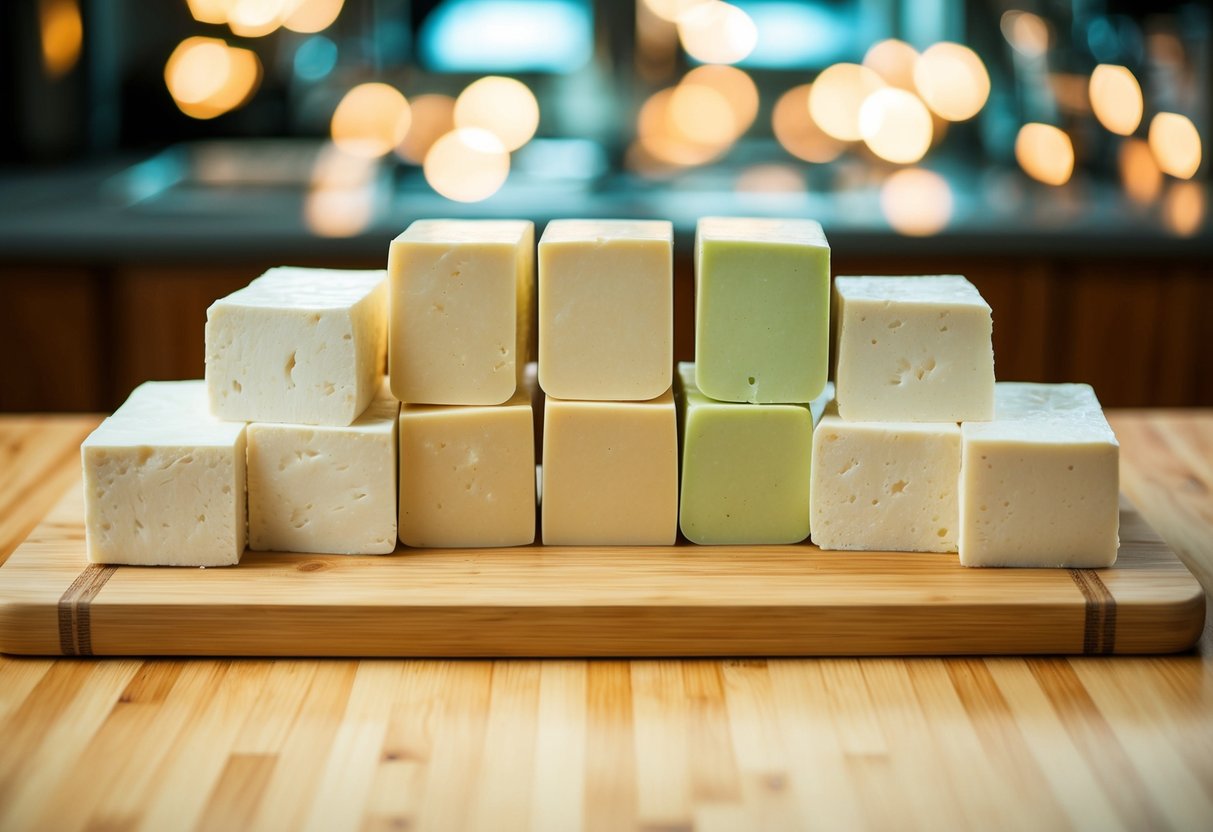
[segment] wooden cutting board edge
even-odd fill
[[[948,561],[949,578],[914,602],[885,587],[877,604],[836,597],[751,602],[709,598],[692,601],[634,590],[624,604],[601,593],[531,602],[460,603],[452,600],[342,604],[277,598],[227,603],[212,594],[202,601],[114,602],[111,582],[155,575],[159,584],[188,580],[193,570],[136,569],[84,563],[81,489],[76,482],[0,570],[0,652],[33,655],[525,657],[951,655],[1172,653],[1190,648],[1199,639],[1205,620],[1204,591],[1191,573],[1131,506],[1122,500],[1122,556],[1115,567],[1101,570],[966,570]],[[319,555],[262,556],[291,566],[291,582],[333,582],[362,559]],[[966,581],[977,583],[981,574],[1020,588],[1006,603],[974,602],[963,597]],[[831,553],[831,569],[866,557],[890,564],[888,553]],[[543,555],[584,557],[588,551],[610,556],[611,550],[567,550],[544,547]],[[813,547],[780,547],[794,554],[825,555]],[[900,570],[890,583],[913,579],[915,569]],[[533,559],[532,549],[494,551]],[[404,560],[374,557],[375,569]],[[769,553],[768,547],[736,547],[744,552]],[[635,557],[637,549],[620,550],[620,558]],[[856,581],[873,577],[855,569]],[[645,550],[659,557],[666,549]]]

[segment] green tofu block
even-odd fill
[[[788,544],[803,541],[810,533],[809,506],[812,435],[832,391],[809,404],[753,404],[716,401],[705,396],[695,384],[695,364],[681,363],[678,369],[678,395],[682,456],[679,525],[685,537],[696,544]]]
[[[830,293],[830,249],[820,225],[811,220],[704,217],[698,223],[696,239],[696,378],[698,388],[707,396],[721,401],[763,403],[807,403],[818,397],[826,385],[828,368]]]

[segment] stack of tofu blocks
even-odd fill
[[[679,534],[699,544],[794,544],[809,539],[826,550],[956,552],[965,566],[1110,566],[1118,549],[1118,446],[1090,386],[995,383],[991,308],[962,276],[837,277],[831,287],[829,246],[820,226],[808,219],[701,218],[695,242],[695,363],[673,364],[673,229],[658,220],[553,220],[536,246],[534,224],[519,220],[418,220],[391,243],[386,272],[276,268],[210,307],[206,321],[206,380],[145,383],[82,444],[88,558],[96,563],[213,566],[237,564],[244,550],[388,555],[398,548],[490,548],[535,543],[537,506],[545,545],[670,546]],[[537,329],[538,366],[526,362]]]

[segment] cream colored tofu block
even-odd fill
[[[212,304],[206,316],[206,376],[211,412],[222,420],[348,426],[365,410],[380,388],[386,352],[387,284],[385,271],[345,271],[284,267],[272,269],[248,286]]]
[[[151,566],[224,566],[238,563],[245,547],[246,521],[246,432],[244,423],[221,422],[209,414],[205,382],[198,381],[148,382],[135,389],[126,402],[82,443],[87,554],[89,562]]]
[[[994,375],[991,308],[964,277],[948,275],[915,277],[839,277],[835,278],[836,358],[836,395],[841,418],[856,421],[900,421],[955,422],[993,418]]]
[[[1119,444],[1090,385],[1082,384],[1037,384],[1000,382],[996,387],[995,419],[990,422],[971,422],[963,425],[959,552],[962,565],[1085,568],[1106,567],[1115,563],[1119,545]]]
[[[539,382],[548,395],[564,399],[603,400],[648,400],[662,395],[672,385],[672,225],[669,221],[600,220],[554,220],[547,225],[538,247]]]
[[[418,220],[392,242],[389,252],[390,298],[389,368],[393,393],[402,401],[413,403],[481,405],[506,403],[514,394],[526,363],[534,307],[535,251],[533,222],[517,220],[433,220]]]
[[[405,404],[399,419],[400,457],[399,533],[401,541],[411,547],[502,547],[532,544],[535,538],[536,491],[531,398],[528,390],[519,389],[507,404],[488,406],[437,406]]]
[[[254,550],[340,554],[387,554],[395,550],[397,535],[396,473],[397,461],[396,434],[399,405],[384,383],[378,396],[354,423],[346,427],[257,423],[248,425],[249,547]]]
[[[852,422],[839,417],[836,403],[831,403],[815,432],[811,467],[810,506],[813,542],[825,550],[956,552],[959,533],[958,481],[961,464],[961,430],[957,423],[897,422]]]
[[[542,475],[542,537],[545,545],[670,545],[676,541],[678,517],[678,486],[677,419],[672,391],[668,390],[650,401],[618,402],[561,400],[550,396],[546,397]]]

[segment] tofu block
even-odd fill
[[[962,565],[1083,568],[1108,567],[1116,561],[1119,544],[1119,444],[1090,385],[1082,384],[1037,384],[998,382],[995,392],[995,420],[988,422],[969,422],[962,425],[962,450],[959,554]]]
[[[481,405],[501,404],[513,397],[526,363],[534,309],[535,251],[533,222],[517,220],[431,220],[418,220],[392,242],[389,252],[390,304],[389,368],[392,391],[399,400],[412,403]]]
[[[706,217],[698,221],[695,252],[696,296],[696,384],[705,396],[722,401],[761,403],[808,403],[820,395],[827,381],[830,301],[830,249],[820,225],[813,220]]]
[[[222,422],[209,414],[204,381],[148,382],[135,389],[125,403],[81,444],[84,485],[87,558],[93,563],[203,567],[232,565],[239,562],[246,543],[246,431],[244,423]]]
[[[974,286],[961,276],[948,275],[916,277],[836,277],[835,282],[836,322],[836,395],[841,418],[856,421],[897,421],[952,422],[993,419],[994,369],[991,309]]]
[[[857,422],[840,419],[836,403],[831,402],[814,435],[811,490],[812,540],[824,550],[956,552],[959,533],[958,483],[961,464],[961,431],[957,423],[899,422]]]
[[[671,389],[652,400],[633,402],[562,401],[549,395],[546,399],[542,475],[542,542],[549,545],[670,545],[676,541],[678,516],[678,484],[677,417]]]
[[[256,423],[248,425],[249,548],[256,550],[340,554],[387,554],[395,550],[397,535],[396,473],[397,461],[396,434],[399,405],[384,382],[378,396],[354,423],[346,427]]]
[[[722,402],[704,396],[696,386],[694,363],[678,364],[682,464],[679,518],[681,530],[687,539],[698,544],[788,544],[803,541],[810,532],[810,467],[814,426],[822,414],[826,399],[822,398],[810,404],[757,404]]]
[[[243,289],[213,303],[206,314],[206,376],[211,412],[222,420],[348,426],[364,411],[381,387],[386,347],[387,288],[386,271],[346,271],[284,267],[272,269]]]
[[[490,406],[439,406],[404,404],[400,414],[400,466],[399,533],[401,541],[411,547],[504,547],[534,543],[536,516],[536,488],[531,398],[528,390],[520,388],[506,404]]]
[[[650,400],[671,388],[673,360],[672,305],[672,224],[667,221],[599,220],[554,220],[547,225],[538,247],[539,381],[546,394],[563,399],[608,400]]]

